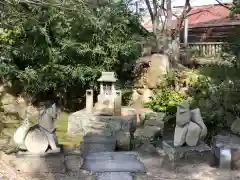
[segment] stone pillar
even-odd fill
[[[104,88],[103,87],[103,83],[101,81],[100,86],[100,94],[103,94]]]
[[[114,114],[117,116],[121,116],[121,110],[122,98],[122,94],[120,90],[116,90],[116,95],[114,105]]]
[[[114,83],[112,83],[111,88],[111,92],[114,96],[116,93],[115,87]]]
[[[91,89],[87,90],[86,91],[86,112],[88,113],[92,113],[93,111],[93,90],[89,90]]]

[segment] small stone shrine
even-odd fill
[[[69,116],[68,123],[68,134],[73,135],[79,135],[83,136],[90,135],[109,137],[114,137],[117,141],[117,148],[124,150],[130,150],[130,138],[133,133],[134,129],[134,125],[137,119],[135,114],[125,116],[121,116],[122,107],[121,106],[121,102],[122,96],[120,91],[115,89],[115,83],[117,79],[114,74],[114,72],[102,72],[102,76],[98,80],[100,83],[100,92],[98,96],[97,101],[93,107],[93,90],[86,90],[86,108],[79,111],[73,113]]]
[[[171,140],[167,140],[163,141],[163,149],[166,154],[166,158],[172,162],[172,168],[176,167],[177,163],[182,162],[185,160],[196,160],[209,161],[211,158],[211,151],[209,147],[201,141],[206,137],[207,133],[207,129],[203,121],[199,108],[192,110],[189,109],[189,104],[185,102],[186,103],[178,103],[177,105],[176,124],[173,141]]]
[[[116,95],[115,83],[117,80],[115,77],[113,72],[102,72],[102,76],[98,79],[98,82],[100,82],[100,93],[97,97],[97,102],[95,105],[95,109],[97,112],[101,112],[101,114],[110,115],[115,115],[115,103]],[[121,105],[119,108],[121,109]],[[118,115],[120,115],[119,113]]]

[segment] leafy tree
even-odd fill
[[[1,45],[0,76],[6,81],[13,81],[21,84],[24,91],[32,95],[54,92],[60,94],[77,91],[77,89],[84,89],[88,87],[96,87],[95,83],[101,71],[116,71],[119,77],[130,78],[125,75],[130,73],[136,59],[140,54],[141,49],[140,42],[145,33],[139,26],[138,16],[130,12],[124,2],[111,2],[106,5],[94,7],[84,3],[80,0],[69,0],[64,4],[57,1],[44,1],[40,3],[37,1],[20,1],[20,3],[8,0],[3,3],[1,14],[2,19],[1,23],[0,36]]]

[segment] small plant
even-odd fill
[[[169,89],[161,89],[163,90],[158,90],[155,94],[151,101],[145,104],[145,108],[146,107],[150,108],[157,112],[165,112],[169,114],[175,114],[176,110],[176,106],[178,102],[182,102],[182,101],[186,100],[186,97],[182,94],[173,90]]]

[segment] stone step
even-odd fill
[[[106,172],[102,173],[99,173],[96,178],[96,180],[132,180],[133,178],[130,173],[126,172]]]
[[[110,152],[115,151],[116,147],[116,141],[115,137],[107,136],[100,136],[92,135],[88,135],[84,137],[80,147],[80,151],[82,151],[82,157],[85,158],[89,153],[104,152]]]
[[[127,159],[115,160],[108,160],[105,159],[101,160],[85,160],[81,168],[81,169],[96,173],[105,172],[131,172],[135,173],[138,172],[145,173],[146,171],[144,166],[139,160],[131,159],[125,160]]]
[[[85,158],[85,160],[122,160],[126,159],[127,160],[131,159],[133,160],[137,160],[138,156],[138,154],[134,152],[128,151],[130,152],[106,152],[92,153],[88,154]]]
[[[95,143],[100,144],[116,144],[116,140],[115,137],[110,136],[106,136],[92,135],[86,135],[85,137],[84,135],[83,142],[85,144],[91,144]]]

